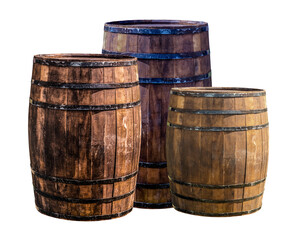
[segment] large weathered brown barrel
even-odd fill
[[[141,134],[141,117],[139,85],[137,75],[137,62],[135,58],[118,56],[95,54],[58,54],[54,55],[34,55],[34,60],[29,111],[29,141],[31,164],[36,206],[40,212],[50,216],[74,220],[95,220],[108,219],[122,216],[132,211],[135,190],[136,178],[138,168]]]
[[[170,181],[172,200],[174,208],[185,213],[208,216],[236,216],[255,212],[261,208],[264,186],[266,178],[268,158],[268,121],[265,91],[259,89],[237,88],[174,88],[171,92],[167,131],[167,147],[166,145],[168,172]]]
[[[105,24],[103,52],[112,53],[119,53],[133,56],[138,58],[139,78],[141,90],[142,126],[142,137],[141,152],[135,204],[136,207],[158,208],[171,207],[171,201],[169,189],[169,182],[167,176],[165,149],[165,138],[170,88],[177,87],[200,86],[211,86],[210,53],[209,49],[208,24],[204,22],[165,20],[131,20],[127,21],[110,22]]]

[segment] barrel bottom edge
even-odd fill
[[[172,203],[171,202],[159,203],[152,203],[138,202],[134,202],[134,207],[140,208],[155,209],[170,208],[172,207]]]
[[[41,208],[36,205],[36,209],[41,213],[48,216],[58,218],[67,220],[84,221],[93,221],[104,220],[108,220],[124,216],[131,212],[133,208],[131,208],[126,211],[114,214],[106,215],[85,216],[74,216],[52,212],[47,211]]]
[[[213,213],[197,212],[189,210],[179,208],[173,205],[173,208],[178,211],[181,212],[189,214],[201,216],[214,217],[227,217],[240,216],[250,214],[259,211],[261,208],[261,206],[258,208],[247,211],[237,212],[219,213]]]

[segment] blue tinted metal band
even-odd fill
[[[238,212],[234,212],[218,213],[213,213],[199,212],[183,209],[176,207],[178,206],[173,205],[174,209],[181,212],[196,215],[205,216],[220,217],[235,216],[239,216],[247,214],[253,213],[261,209],[261,206],[258,208],[247,211]]]
[[[53,200],[66,202],[73,203],[88,204],[99,203],[97,204],[106,203],[111,203],[128,197],[134,193],[135,191],[134,189],[131,191],[127,193],[116,197],[108,198],[95,199],[95,198],[82,199],[78,198],[69,198],[60,196],[52,195],[46,192],[44,192],[36,188],[34,188],[34,192],[46,198],[53,199]]]
[[[88,61],[90,62],[82,61],[74,61],[51,59],[43,59],[34,57],[33,63],[49,66],[64,67],[77,67],[94,68],[109,67],[126,66],[130,66],[138,64],[136,63],[138,62],[134,59],[129,60],[131,61],[113,61],[111,60],[107,61],[103,60],[99,61]],[[103,57],[108,58],[113,58],[117,57],[119,59],[123,59],[126,57],[124,56],[119,57],[117,56],[101,56]]]
[[[163,28],[159,29],[139,28],[133,28],[117,27],[105,26],[104,29],[105,32],[117,33],[128,34],[133,34],[152,35],[175,35],[192,34],[197,33],[204,32],[208,31],[208,26],[197,27],[187,28],[181,28],[173,29]]]
[[[205,110],[187,109],[177,108],[169,107],[169,110],[175,112],[184,113],[195,114],[214,115],[237,115],[254,114],[258,114],[260,113],[267,112],[267,108],[262,109],[250,110]]]
[[[33,175],[43,179],[49,181],[56,183],[60,183],[78,185],[88,185],[107,184],[112,184],[118,182],[122,182],[127,180],[137,175],[138,171],[136,171],[132,173],[125,176],[119,177],[117,178],[107,179],[87,180],[71,179],[64,178],[51,176],[40,173],[37,171],[33,169],[31,169]]]
[[[224,189],[241,188],[255,186],[264,182],[265,182],[266,178],[261,179],[253,182],[243,183],[234,184],[222,185],[216,185],[199,183],[195,183],[180,181],[168,176],[169,180],[174,183],[190,187],[194,187],[212,189]]]
[[[165,162],[139,162],[139,167],[148,168],[165,168],[167,167],[167,163]]]
[[[253,200],[258,198],[262,196],[263,194],[263,192],[255,196],[250,197],[241,199],[229,199],[223,200],[205,199],[197,198],[186,196],[183,195],[175,192],[171,190],[170,191],[172,195],[182,199],[189,200],[189,201],[193,201],[205,203],[242,203],[244,202]]]
[[[70,105],[52,104],[44,102],[36,101],[32,99],[29,100],[30,104],[37,107],[52,109],[57,110],[77,111],[109,111],[113,110],[122,109],[132,108],[136,106],[140,105],[140,101],[128,103],[121,104],[103,105]]]
[[[190,77],[178,78],[139,78],[139,83],[146,84],[174,84],[187,83],[199,81],[209,79],[211,76],[211,72],[210,72],[207,74]]]
[[[134,202],[134,207],[142,208],[155,209],[164,208],[168,208],[172,207],[172,203],[171,202],[159,203],[152,203],[138,202]]]
[[[171,90],[170,94],[175,95],[181,96],[196,97],[201,97],[220,98],[239,98],[252,97],[256,97],[265,96],[266,94],[266,92],[262,90],[258,89],[249,89],[251,92],[247,92],[227,93],[209,92],[205,92],[187,91],[183,91]],[[243,90],[241,91],[246,91],[246,89],[242,88],[243,89],[238,89],[238,91]],[[257,91],[259,92],[252,92],[253,91],[251,90]]]
[[[38,86],[47,87],[57,88],[68,89],[81,89],[79,90],[86,89],[108,89],[127,88],[133,87],[139,85],[139,82],[116,83],[69,83],[55,82],[51,82],[36,80],[32,79],[31,83]]]
[[[39,205],[37,201],[36,202],[36,206],[37,210],[43,214],[54,217],[59,218],[71,220],[82,221],[86,221],[105,220],[120,217],[125,215],[131,212],[132,210],[132,208],[131,208],[126,211],[118,213],[107,215],[102,215],[84,216],[76,216],[58,213],[44,210],[42,206]]]
[[[198,51],[198,52],[178,53],[169,53],[165,54],[161,53],[141,53],[121,52],[114,52],[102,49],[102,53],[115,54],[126,55],[138,58],[139,59],[157,59],[161,60],[178,59],[195,58],[209,55],[210,54],[210,50]]]
[[[168,122],[167,125],[168,126],[174,128],[192,131],[212,132],[228,132],[241,131],[256,130],[264,128],[266,128],[270,125],[268,123],[260,125],[252,126],[233,127],[195,127],[185,126],[174,124]]]

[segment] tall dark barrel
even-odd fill
[[[95,220],[108,219],[123,216],[132,210],[134,197],[139,158],[141,134],[141,113],[139,85],[137,75],[136,58],[96,54],[58,54],[56,55],[40,55],[34,56],[34,60],[29,111],[29,141],[31,164],[36,206],[40,212],[50,216],[74,220]]]
[[[169,190],[169,182],[167,177],[167,173],[165,151],[165,138],[170,88],[177,87],[200,86],[211,86],[210,53],[209,49],[208,24],[204,22],[186,21],[156,20],[132,20],[128,21],[109,22],[105,24],[103,52],[130,55],[138,58],[139,78],[141,90],[142,126],[142,137],[141,152],[135,204],[136,207],[158,208],[171,207],[171,200]]]
[[[252,213],[261,208],[268,163],[268,120],[265,91],[260,89],[238,88],[174,88],[171,92],[167,131],[167,143],[166,147],[169,179],[171,187],[172,201],[175,209],[187,213],[208,216],[235,216]]]

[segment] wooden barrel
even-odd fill
[[[29,141],[31,164],[36,206],[41,213],[55,217],[76,220],[96,220],[109,219],[122,216],[132,211],[135,190],[136,178],[138,168],[141,134],[141,117],[139,85],[137,75],[136,58],[96,54],[58,54],[56,55],[40,55],[34,56],[34,60],[29,111]]]
[[[208,24],[204,22],[186,21],[154,20],[131,20],[106,23],[105,26],[103,53],[118,53],[138,57],[139,78],[141,91],[142,125],[141,152],[135,204],[136,207],[157,208],[171,207],[171,199],[169,189],[169,182],[167,176],[165,149],[165,141],[167,117],[170,90],[174,87],[207,86],[211,86],[210,53],[209,49]]]
[[[173,206],[179,211],[192,214],[208,216],[234,216],[252,213],[261,208],[264,186],[266,178],[268,158],[268,121],[265,92],[264,90],[243,88],[173,88],[171,92],[167,129],[166,146],[168,170]]]

